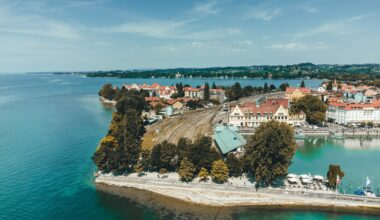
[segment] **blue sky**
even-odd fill
[[[380,63],[380,0],[312,0],[306,1],[290,0],[286,1],[210,0],[197,1],[183,0],[154,0],[150,1],[134,0],[79,0],[75,1],[45,0],[0,0],[0,72],[55,71],[107,70],[116,69],[189,67],[230,66],[272,64],[291,64],[304,62],[323,63]]]

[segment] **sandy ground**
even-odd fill
[[[98,176],[95,181],[97,184],[101,184],[145,190],[179,200],[199,205],[215,207],[231,207],[254,206],[278,206],[301,207],[305,208],[340,211],[360,212],[363,213],[380,214],[380,198],[367,198],[355,196],[340,195],[333,192],[319,192],[275,189],[274,188],[260,189],[257,191],[247,179],[234,178],[229,180],[229,183],[223,184],[217,184],[209,182],[205,183],[199,183],[196,178],[192,183],[185,183],[178,181],[178,174],[174,173],[166,174],[164,179],[162,174],[158,178],[158,173],[150,173],[147,175],[139,178],[135,173],[127,176],[114,176],[110,174],[102,175]]]
[[[144,136],[142,146],[145,149],[151,149],[155,145],[165,140],[171,143],[176,144],[181,137],[190,138],[188,139],[193,140],[200,136],[211,136],[213,133],[213,126],[221,119],[226,116],[226,112],[221,111],[223,106],[217,106],[215,107],[191,111],[187,111],[183,114],[170,117],[150,126],[147,126],[147,131]]]

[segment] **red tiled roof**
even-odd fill
[[[270,113],[274,114],[278,109],[281,106],[286,109],[288,109],[289,105],[289,101],[286,99],[267,99],[266,101],[257,106],[255,102],[247,102],[239,105],[239,107],[243,112],[244,113],[252,113],[255,115],[258,113],[262,114],[265,113]]]
[[[367,108],[380,108],[380,102],[376,101],[377,102],[367,103],[341,103],[335,102],[329,103],[329,106],[331,106],[339,108],[345,110],[353,110]]]
[[[149,102],[154,101],[160,101],[160,98],[158,97],[145,97],[145,101]]]
[[[311,93],[311,89],[309,88],[299,87],[301,88],[287,87],[286,89],[286,93],[292,93],[297,89],[303,93]]]
[[[190,87],[186,87],[182,90],[187,91],[199,92],[200,90],[201,89]]]

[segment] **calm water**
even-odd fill
[[[74,76],[26,75],[0,75],[0,219],[155,219],[164,217],[153,209],[129,200],[97,191],[94,186],[92,174],[95,168],[90,159],[100,138],[106,133],[111,117],[111,111],[102,107],[98,101],[96,93],[102,84],[109,82],[119,85],[124,82],[151,83],[152,79],[129,79],[125,81],[118,79],[93,79]],[[380,176],[376,176],[376,159],[380,157],[379,141],[358,142],[347,140],[343,142],[319,141],[307,140],[298,150],[291,170],[298,173],[310,172],[324,174],[329,163],[340,163],[346,172],[348,182],[359,185],[363,175],[369,175],[380,181]],[[248,211],[233,216],[238,219],[374,219],[375,217],[317,212],[291,211]],[[264,80],[239,80],[244,85],[264,85]],[[194,86],[204,83],[204,80],[181,80]],[[232,84],[234,80],[209,80],[224,85]],[[165,79],[155,79],[163,84],[172,84],[178,81]],[[316,87],[321,81],[306,81],[307,86]],[[278,85],[284,81],[270,81],[269,83]],[[299,81],[291,79],[290,84],[297,85]]]

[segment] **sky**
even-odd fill
[[[15,72],[82,71],[154,68],[231,66],[294,64],[307,62],[325,64],[380,63],[380,1],[376,0],[262,0],[201,0],[197,1],[185,0],[70,0],[0,0],[0,72],[6,73]]]

